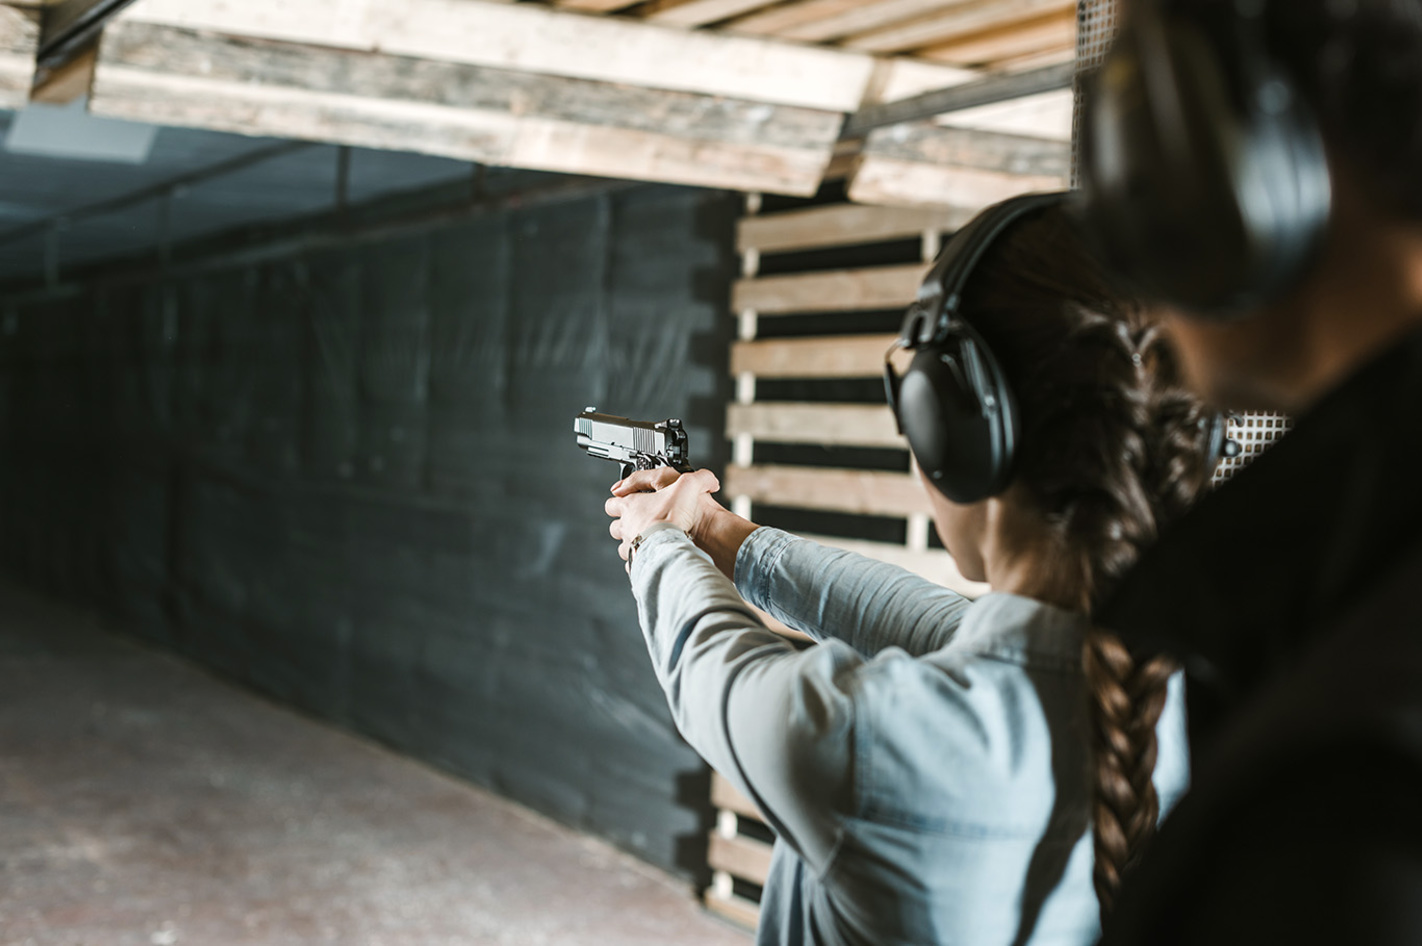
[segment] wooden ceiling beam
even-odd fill
[[[807,42],[831,42],[850,36],[885,28],[928,14],[942,12],[946,5],[952,7],[968,4],[972,0],[878,0],[872,3],[861,3],[830,16],[816,18],[776,33],[781,38]]]
[[[613,17],[597,17],[527,4],[504,5],[477,0],[408,0],[399,4],[367,0],[144,0],[125,13],[125,20],[225,34],[458,63],[832,111],[849,112],[858,107],[875,63],[870,56],[700,31],[689,31]]]
[[[774,0],[653,0],[653,7],[644,17],[647,21],[665,25],[692,28],[704,26],[743,15],[766,6]]]
[[[98,114],[140,121],[428,153],[482,163],[570,173],[808,195],[818,189],[843,122],[841,113],[376,53],[361,53],[265,40],[238,39],[124,19],[108,28],[101,44],[90,108]]]
[[[28,102],[35,74],[41,34],[41,18],[38,9],[0,2],[0,109],[20,109]]]
[[[1075,10],[1075,0],[973,0],[973,2],[956,5],[945,11],[895,26],[853,35],[842,42],[846,48],[882,54],[903,53],[943,44],[965,35],[1064,10]]]
[[[881,129],[870,134],[848,177],[848,196],[855,202],[910,206],[938,206],[978,210],[1019,193],[1065,189],[1070,179],[1070,142],[940,126],[930,121]]]
[[[992,66],[998,63],[1062,52],[1074,53],[1077,26],[1075,9],[1063,9],[1030,19],[958,37],[947,43],[922,50],[917,54],[925,59],[966,67]]]

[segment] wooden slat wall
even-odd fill
[[[729,407],[727,434],[735,445],[733,465],[727,470],[725,493],[739,513],[752,518],[757,504],[906,520],[906,544],[894,545],[847,537],[825,537],[826,542],[903,565],[947,585],[974,592],[982,590],[959,577],[946,553],[928,549],[929,505],[915,474],[755,463],[756,442],[898,449],[908,451],[887,407],[881,404],[791,403],[757,400],[757,383],[762,380],[878,378],[892,335],[876,331],[850,335],[801,334],[793,338],[761,338],[760,327],[769,319],[813,319],[822,313],[901,311],[912,300],[944,234],[957,229],[998,194],[994,191],[947,208],[873,207],[843,202],[807,206],[774,213],[750,213],[739,223],[737,240],[743,263],[743,277],[733,289],[733,310],[740,327],[731,354],[731,370],[737,381],[737,400]],[[761,276],[760,262],[769,255],[835,248],[852,259],[858,246],[908,238],[920,241],[920,262]],[[1028,189],[1030,179],[1017,176],[1017,192]],[[753,196],[748,205],[757,210],[761,201]]]
[[[845,313],[901,312],[915,296],[921,276],[947,236],[990,202],[1042,184],[1035,171],[1055,166],[1057,142],[1040,141],[1025,149],[1040,165],[1013,163],[1023,150],[1002,154],[997,185],[965,188],[956,205],[939,207],[874,207],[840,201],[762,213],[763,201],[752,194],[737,237],[744,268],[732,298],[739,331],[731,353],[731,369],[736,378],[736,400],[728,408],[727,435],[735,449],[722,486],[735,511],[754,520],[759,506],[903,519],[905,540],[896,544],[841,535],[806,535],[813,540],[899,566],[973,596],[987,589],[961,578],[946,552],[930,547],[930,506],[915,473],[845,468],[808,461],[798,464],[757,462],[757,450],[772,445],[811,445],[903,450],[907,465],[907,446],[883,403],[788,402],[757,397],[768,382],[786,379],[867,379],[881,376],[884,354],[894,336],[882,333],[883,316],[854,319],[854,324],[881,327],[844,335]],[[764,882],[770,851],[761,822],[753,804],[717,775],[711,796],[719,818],[709,846],[714,883],[705,896],[708,907],[738,922],[754,924],[758,908],[751,893]],[[812,260],[829,249],[851,263],[858,256],[899,262],[796,273],[787,261]],[[832,319],[841,327],[835,334],[806,332],[807,320]],[[772,326],[786,326],[795,321],[794,337],[778,337]],[[905,261],[910,240],[918,240],[918,262]],[[884,251],[888,241],[898,241],[892,253]]]

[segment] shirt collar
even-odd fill
[[[1029,597],[995,591],[979,598],[967,609],[950,645],[951,649],[966,648],[983,653],[998,653],[1005,656],[1028,655],[1079,664],[1084,635],[1090,623],[1084,615],[1067,611]]]

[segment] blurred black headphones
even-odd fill
[[[1087,232],[1106,259],[1143,297],[1173,304],[1200,318],[1228,319],[1281,294],[1298,281],[1320,243],[1330,217],[1331,191],[1327,161],[1315,118],[1265,46],[1263,17],[1267,0],[1190,0],[1189,12],[1176,0],[1126,0],[1122,31],[1098,72],[1087,81],[1082,117],[1079,165]]]
[[[962,296],[973,271],[995,240],[1015,222],[1044,209],[1064,204],[1071,195],[1060,192],[1019,196],[986,209],[952,237],[921,284],[916,301],[909,307],[900,334],[885,357],[884,379],[887,400],[921,470],[940,492],[955,503],[969,504],[1001,493],[1011,482],[1020,429],[1015,395],[990,347],[961,313]],[[1237,456],[1240,445],[1228,438],[1226,417],[1216,414],[1209,420],[1210,470],[1222,456]],[[901,377],[895,370],[891,358],[900,350],[914,351],[912,363]]]

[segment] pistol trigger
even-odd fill
[[[620,464],[621,470],[621,479],[625,480],[636,470],[636,466],[630,462],[623,462]]]

